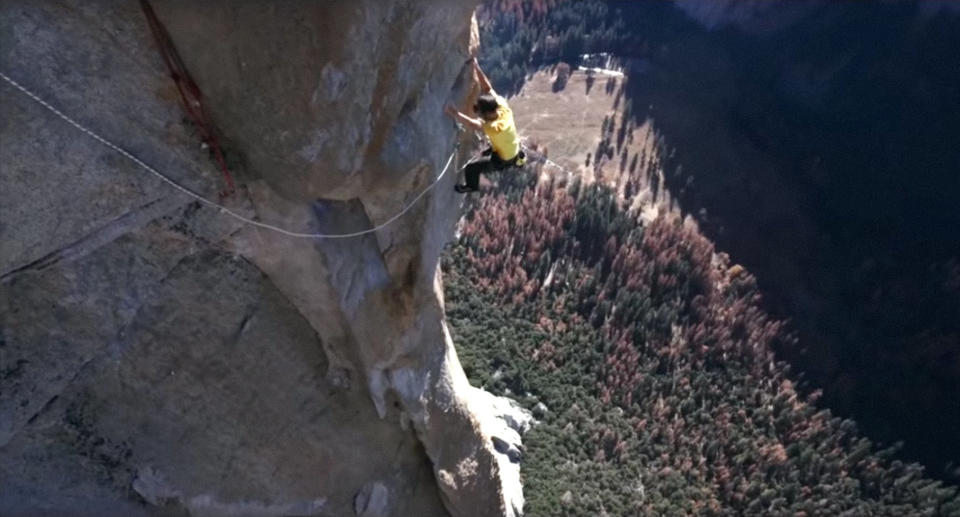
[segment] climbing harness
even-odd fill
[[[522,144],[517,154],[511,160],[504,160],[497,155],[499,160],[511,167],[516,167],[521,168],[525,165],[527,156],[525,152],[529,151]],[[483,156],[492,156],[495,152],[492,147],[489,147],[480,153]]]
[[[440,182],[449,169],[460,147],[460,138],[458,137],[454,148],[441,172],[434,181],[422,191],[398,213],[386,221],[369,229],[350,233],[340,234],[305,233],[291,231],[277,226],[250,219],[185,187],[146,163],[129,152],[84,126],[70,117],[0,71],[0,77],[21,92],[77,129],[109,148],[123,156],[177,190],[201,203],[214,208],[225,214],[246,224],[272,231],[295,238],[333,239],[358,237],[376,232],[394,222],[407,212],[429,191]],[[471,158],[461,169],[471,162]]]
[[[219,142],[213,129],[213,125],[204,105],[202,92],[190,76],[175,47],[169,34],[163,25],[158,19],[150,4],[147,0],[140,0],[141,7],[146,17],[157,46],[166,65],[170,76],[177,88],[183,108],[189,116],[200,135],[202,143],[213,152],[223,174],[227,187],[223,195],[231,195],[234,191],[234,181],[228,168]]]

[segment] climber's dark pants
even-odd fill
[[[468,188],[474,190],[479,190],[479,185],[480,175],[483,174],[508,168],[514,165],[514,161],[504,161],[494,152],[490,152],[465,167],[465,183]]]

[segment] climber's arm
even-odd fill
[[[451,104],[447,104],[444,109],[444,112],[453,119],[475,130],[482,130],[482,121],[478,118],[473,118],[459,111]]]
[[[472,65],[476,74],[478,83],[479,83],[482,94],[490,93],[493,89],[489,79],[481,69],[476,59],[477,58],[473,58]]]

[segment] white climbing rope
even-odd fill
[[[280,227],[248,218],[185,187],[141,160],[129,152],[84,126],[59,110],[0,71],[1,78],[39,104],[82,132],[125,157],[180,192],[204,204],[217,209],[221,212],[247,224],[296,238],[333,239],[358,237],[375,232],[393,223],[407,212],[429,191],[438,184],[449,169],[458,150],[459,144],[454,149],[441,172],[433,182],[422,191],[398,213],[386,221],[369,229],[350,233],[338,234],[304,233],[291,231]]]

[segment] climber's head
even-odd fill
[[[498,115],[497,111],[499,107],[499,103],[494,95],[488,93],[480,95],[474,107],[474,111],[483,119],[489,121],[493,121],[497,119]]]

